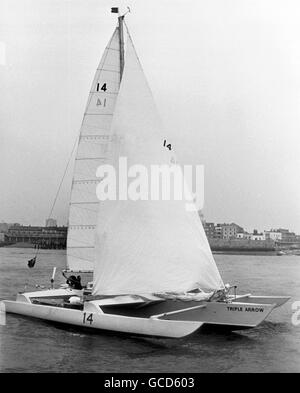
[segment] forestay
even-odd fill
[[[67,268],[74,271],[93,270],[95,234],[95,229],[99,202],[96,195],[96,186],[99,181],[96,177],[96,171],[99,165],[105,162],[106,158],[108,141],[110,137],[109,133],[111,126],[112,117],[119,88],[120,80],[120,59],[119,30],[117,27],[113,35],[106,48],[96,72],[89,95],[81,128],[77,151],[72,185],[69,216],[69,223],[67,243]]]
[[[100,204],[96,234],[94,280],[93,295],[139,294],[172,291],[188,291],[198,287],[205,289],[218,289],[224,286],[213,257],[200,220],[196,211],[186,211],[186,201],[168,200],[134,200],[106,200]],[[112,124],[112,137],[110,159],[117,169],[119,157],[128,157],[128,167],[140,163],[150,170],[150,164],[165,164],[172,165],[172,153],[162,144],[165,138],[154,103],[152,95],[148,86],[130,37],[128,39],[125,66]]]

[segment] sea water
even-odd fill
[[[297,301],[300,302],[300,256],[215,255],[216,261],[225,283],[237,284],[239,293],[250,293],[264,295],[288,295],[293,298],[282,307],[275,309],[261,325],[254,329],[225,333],[211,331],[206,329],[183,339],[146,338],[127,335],[82,332],[75,328],[69,328],[51,324],[43,321],[10,314],[0,317],[0,372],[179,372],[300,372],[300,317],[296,316]],[[66,253],[61,250],[42,250],[33,269],[27,268],[27,261],[34,256],[34,249],[0,248],[0,299],[15,299],[15,295],[18,291],[35,290],[37,286],[49,287],[53,268],[56,266],[58,271],[65,267]],[[63,284],[64,278],[57,272],[55,285]]]

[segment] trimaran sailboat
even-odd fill
[[[98,166],[107,162],[114,163],[118,157],[127,157],[129,165],[172,164],[172,152],[164,146],[164,139],[153,100],[127,28],[127,50],[124,54],[124,16],[118,16],[118,24],[105,50],[94,78],[88,100],[80,133],[74,170],[71,194],[67,248],[67,272],[93,272],[93,283],[84,287],[69,280],[69,284],[59,288],[18,294],[16,301],[4,301],[6,311],[60,323],[126,333],[166,337],[183,337],[194,332],[204,324],[219,325],[234,329],[252,328],[262,322],[274,308],[286,302],[290,298],[283,296],[259,296],[230,294],[230,288],[224,285],[214,260],[199,217],[196,211],[186,211],[183,201],[110,200],[99,202],[96,195],[96,187],[99,182],[96,173]]]

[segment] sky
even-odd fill
[[[116,15],[110,13],[110,7],[118,5],[123,12],[130,5],[131,12],[126,19],[145,73],[152,90],[159,112],[180,162],[184,164],[203,164],[205,168],[205,204],[203,212],[208,222],[235,222],[248,230],[261,230],[281,227],[300,232],[300,2],[295,0],[138,0],[128,1],[82,0],[0,0],[0,221],[42,225],[48,216],[66,165],[79,131],[88,94],[95,70],[116,23]],[[66,224],[67,220],[73,160],[58,198],[53,214],[60,224]]]

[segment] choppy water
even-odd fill
[[[292,300],[272,313],[265,322],[255,329],[225,334],[210,332],[200,332],[181,340],[145,338],[80,332],[74,329],[59,328],[42,321],[7,314],[6,325],[0,327],[0,372],[224,372],[300,372],[300,326],[294,326],[291,321],[292,313],[292,303],[300,299],[300,256],[264,256],[216,255],[215,258],[225,282],[238,285],[242,293],[250,292],[265,295],[291,295]],[[65,255],[63,251],[43,250],[34,270],[26,268],[27,261],[32,255],[32,251],[26,249],[0,248],[0,299],[14,299],[16,291],[22,291],[26,282],[33,284],[48,284],[54,266],[63,268],[65,263]],[[65,281],[58,274],[57,284]]]

